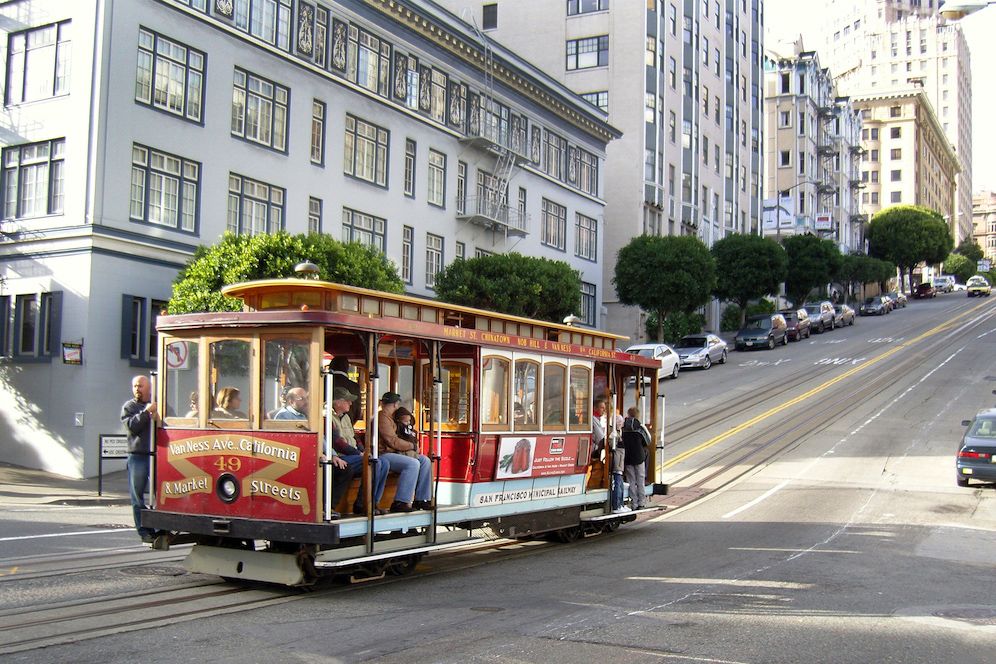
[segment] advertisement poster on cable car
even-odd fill
[[[499,442],[498,461],[495,478],[497,480],[564,475],[576,473],[577,447],[577,440],[574,436],[569,439],[563,436],[553,437],[543,437],[514,435],[502,437]]]
[[[208,433],[164,429],[157,433],[157,500],[160,509],[181,512],[208,512],[221,515],[306,522],[315,520],[315,500],[317,484],[316,435],[270,431],[264,432],[221,431]]]

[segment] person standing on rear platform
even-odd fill
[[[153,450],[152,429],[157,417],[157,404],[151,401],[151,384],[147,376],[137,374],[131,382],[133,397],[122,406],[121,419],[127,431],[128,456],[127,469],[134,522],[137,530],[143,542],[151,543],[156,535],[155,530],[141,527],[140,510],[146,506],[145,497],[149,485],[150,461]]]
[[[649,432],[638,418],[638,411],[634,406],[628,409],[622,428],[622,441],[625,452],[625,476],[628,483],[632,509],[640,509],[646,507],[645,482],[646,471],[645,466],[648,455],[647,450],[651,440]]]

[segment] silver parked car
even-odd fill
[[[686,335],[675,346],[675,350],[679,356],[682,368],[691,367],[697,367],[708,370],[714,363],[724,364],[727,359],[727,344],[715,334],[704,333],[700,334]]]

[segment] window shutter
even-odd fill
[[[131,359],[131,331],[134,322],[132,318],[132,303],[135,296],[128,294],[123,294],[122,299],[121,322],[120,347],[120,355],[121,359]]]
[[[63,291],[54,291],[50,293],[50,318],[48,322],[48,347],[50,351],[47,356],[61,356],[61,328]]]

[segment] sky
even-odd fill
[[[996,5],[968,16],[960,22],[971,53],[972,85],[973,180],[972,186],[975,193],[984,190],[996,191],[996,123],[990,121],[996,109],[996,77],[991,76],[996,60]],[[766,41],[797,36],[800,31],[799,27],[808,19],[812,19],[811,4],[822,0],[765,0]],[[807,48],[818,46],[806,44]]]

